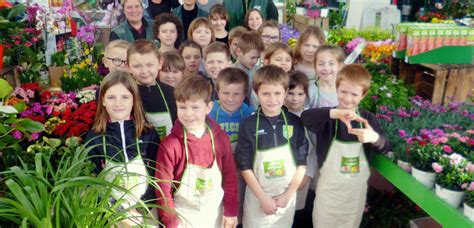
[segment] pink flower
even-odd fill
[[[448,145],[444,145],[443,147],[443,151],[447,153],[452,153],[453,152],[451,147]]]
[[[441,173],[443,171],[443,167],[439,164],[437,163],[433,163],[432,166],[433,170],[437,173]]]
[[[449,156],[451,166],[452,165],[457,166],[461,164],[465,159],[460,155],[456,153],[454,153]]]
[[[469,186],[468,191],[474,191],[474,182],[471,182]]]
[[[468,188],[468,184],[467,183],[463,183],[461,186],[461,190],[462,189],[466,190]]]
[[[450,133],[449,137],[456,138],[460,139],[459,138],[461,137],[459,133],[455,132],[451,134]]]
[[[23,134],[18,130],[14,130],[12,133],[12,136],[17,139],[20,140],[22,138]]]
[[[414,117],[418,117],[420,114],[420,112],[416,111],[414,111],[410,114]]]
[[[474,173],[474,163],[473,165],[470,161],[466,166],[466,171],[470,173]]]
[[[35,140],[39,138],[40,133],[36,132],[34,133],[32,133],[31,136],[32,139]]]
[[[398,130],[399,136],[402,138],[406,137],[406,132],[403,130]]]
[[[29,41],[27,41],[26,43],[25,41],[25,46],[29,47],[30,46],[33,44]]]

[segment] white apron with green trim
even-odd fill
[[[211,137],[212,149],[214,160],[211,168],[202,167],[194,164],[189,164],[188,160],[189,158],[187,142],[186,130],[184,130],[184,138],[186,161],[186,166],[182,177],[180,181],[180,186],[178,190],[174,195],[175,210],[179,213],[180,225],[183,227],[206,228],[217,228],[222,226],[222,216],[223,212],[222,207],[222,202],[224,194],[222,187],[222,175],[217,163],[213,135],[211,129],[207,128]]]
[[[366,200],[367,184],[370,173],[367,160],[363,148],[363,144],[358,141],[350,142],[344,142],[336,139],[338,126],[339,121],[336,121],[336,131],[325,162],[321,169],[316,191],[316,197],[313,210],[313,223],[316,228],[325,228],[329,227],[334,228],[338,227],[342,228],[359,227],[361,221]]]
[[[125,149],[122,150],[125,159],[125,163],[119,162],[115,162],[111,160],[106,158],[105,166],[103,172],[106,172],[105,179],[111,182],[118,179],[118,185],[130,191],[131,194],[124,193],[124,192],[114,188],[112,191],[112,197],[117,200],[124,199],[124,202],[120,205],[125,209],[131,207],[137,204],[138,200],[144,195],[148,187],[147,179],[148,175],[148,172],[141,156],[139,144],[137,138],[136,142],[137,156],[133,160],[129,160],[127,155]],[[105,137],[103,137],[103,144],[104,154],[106,151],[106,146]]]
[[[171,133],[171,129],[173,125],[169,107],[167,103],[161,88],[159,84],[157,83],[156,85],[160,91],[161,97],[166,107],[167,111],[165,112],[147,112],[146,115],[147,120],[154,126],[160,138],[160,140],[162,140]]]
[[[278,196],[287,190],[291,182],[296,171],[296,167],[292,153],[289,140],[291,136],[287,138],[287,143],[277,147],[265,150],[258,150],[258,138],[259,116],[260,110],[258,110],[257,115],[256,140],[256,149],[254,161],[253,171],[260,185],[265,193],[270,197]],[[243,223],[243,228],[254,228],[267,227],[276,228],[278,227],[287,228],[292,226],[295,210],[295,205],[296,193],[290,200],[285,208],[278,208],[275,214],[267,216],[261,208],[259,199],[247,185],[245,193]],[[282,112],[285,122],[286,132],[288,132],[288,126],[285,114]]]

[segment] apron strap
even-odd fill
[[[184,135],[184,141],[185,151],[186,167],[189,163],[189,159],[188,161],[189,154],[187,140],[187,131],[185,127],[183,125]],[[206,127],[209,132],[211,138],[211,142],[212,150],[214,156],[214,160],[215,162],[216,158],[215,146],[213,134],[211,128],[206,123]]]
[[[259,107],[257,111],[256,129],[255,136],[255,151],[259,150],[258,149],[258,136],[259,122],[260,112],[261,108]],[[286,116],[284,111],[282,110],[281,109],[281,114],[282,114],[284,119],[286,131],[287,131],[287,135],[289,135],[289,130]],[[289,137],[287,137],[287,143],[290,145]]]
[[[161,87],[157,81],[156,85],[158,88],[160,92],[161,96],[163,100],[168,113],[171,114],[166,100],[163,92],[161,88]]]
[[[105,135],[102,135],[102,144],[104,145],[102,145],[105,158],[107,160],[106,150],[107,152],[106,142]],[[141,158],[141,153],[140,149],[139,142],[138,138],[136,138],[136,147],[137,153]],[[126,157],[128,157],[127,155]],[[128,162],[127,160],[126,162]]]

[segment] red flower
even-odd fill
[[[423,141],[419,141],[418,144],[421,146],[423,146],[427,145],[427,142],[422,140]]]
[[[29,41],[27,41],[25,44],[25,46],[29,47],[33,44]]]
[[[39,88],[39,82],[35,82],[33,83],[26,83],[21,85],[21,86],[24,90],[28,90],[37,91]]]

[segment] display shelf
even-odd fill
[[[398,51],[393,51],[393,57],[399,59],[405,59],[406,50],[402,50]]]
[[[474,54],[474,46],[445,46],[438,48],[415,55],[411,56],[404,56],[405,62],[412,64],[419,64],[423,63],[428,64],[474,64],[473,58]]]
[[[371,157],[371,165],[377,169],[379,173],[383,176],[396,187],[444,227],[449,228],[474,228],[474,222],[471,222],[468,218],[463,215],[461,211],[450,206],[435,194],[432,190],[427,188],[415,179],[408,173],[403,170],[383,155],[373,154]]]

